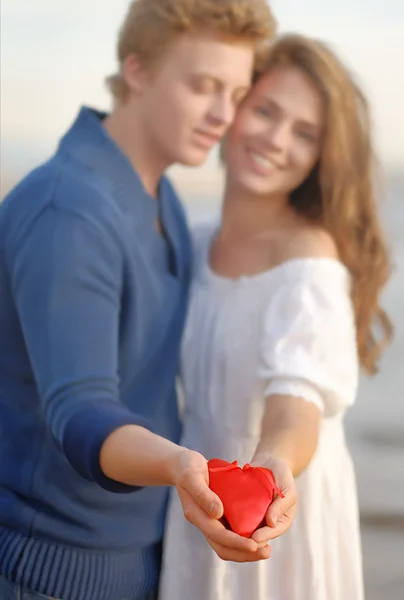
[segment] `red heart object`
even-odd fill
[[[266,516],[267,511],[274,498],[274,493],[284,497],[281,491],[277,488],[272,471],[262,467],[253,467],[248,464],[241,468],[236,461],[232,463],[219,459],[212,459],[208,461],[209,477],[209,488],[218,495],[223,504],[225,517],[232,531],[244,537],[248,538],[260,527]]]

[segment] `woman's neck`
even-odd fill
[[[235,189],[228,185],[226,188],[222,210],[222,218],[220,232],[220,237],[224,238],[231,237],[236,237],[242,239],[253,237],[257,237],[267,232],[272,229],[276,229],[286,222],[294,218],[293,210],[290,206],[288,196],[286,195],[277,195],[257,196],[249,195],[242,191]]]

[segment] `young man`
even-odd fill
[[[38,594],[67,600],[135,600],[152,597],[158,584],[160,542],[162,538],[168,485],[176,486],[187,518],[198,527],[223,559],[243,561],[268,557],[268,550],[225,530],[218,519],[222,513],[221,501],[209,490],[205,458],[178,446],[179,426],[175,388],[178,353],[186,308],[190,269],[190,242],[182,208],[163,172],[174,162],[198,166],[231,124],[237,105],[248,89],[256,52],[273,35],[274,23],[265,0],[140,0],[131,5],[119,38],[119,73],[108,80],[116,103],[110,116],[83,107],[74,125],[63,138],[54,157],[26,177],[1,204],[0,217],[0,597],[40,598]]]

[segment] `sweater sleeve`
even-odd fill
[[[81,217],[59,209],[49,207],[38,216],[30,230],[14,247],[10,263],[13,291],[22,330],[41,401],[45,420],[55,439],[73,468],[86,478],[111,491],[124,492],[137,489],[111,480],[104,475],[99,464],[100,450],[105,439],[116,429],[127,424],[136,424],[151,429],[148,422],[125,407],[119,400],[118,352],[119,313],[122,286],[123,258],[111,235]]]

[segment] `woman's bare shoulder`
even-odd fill
[[[317,227],[307,226],[309,227],[302,227],[294,231],[292,235],[288,236],[287,242],[284,246],[285,255],[285,260],[293,258],[327,258],[339,260],[339,253],[336,244],[331,234],[324,229]]]

